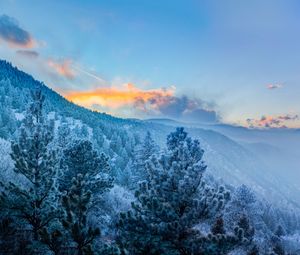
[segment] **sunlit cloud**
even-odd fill
[[[104,107],[114,108],[118,108],[130,105],[134,106],[141,109],[145,108],[148,103],[154,110],[165,98],[171,97],[174,94],[175,88],[163,89],[143,90],[139,89],[132,84],[126,84],[122,87],[110,87],[100,88],[96,90],[92,91],[82,92],[75,92],[66,94],[66,98],[75,103],[90,108],[94,105],[100,105]]]
[[[20,26],[17,21],[13,18],[6,15],[1,15],[0,18],[0,39],[5,42],[8,43],[9,47],[16,48],[31,48],[35,46],[35,42],[29,32],[20,27]]]
[[[249,127],[254,128],[256,127],[261,128],[286,128],[289,123],[294,121],[299,120],[299,116],[296,114],[285,114],[287,115],[269,116],[263,116],[259,119],[248,119],[246,120]]]
[[[49,67],[61,76],[65,77],[69,79],[74,79],[76,75],[74,68],[72,68],[72,60],[68,59],[65,59],[57,61],[52,59],[49,59],[47,63]]]
[[[210,108],[208,104],[199,99],[192,99],[186,96],[181,96],[179,97],[175,95],[176,89],[174,86],[167,88],[161,88],[149,90],[145,90],[138,88],[134,85],[129,83],[122,86],[103,87],[92,91],[78,92],[65,93],[66,98],[71,101],[82,106],[98,110],[104,110],[110,113],[116,113],[124,111],[134,117],[141,115],[145,117],[167,117],[175,119],[197,122],[216,122],[219,118],[214,110]]]

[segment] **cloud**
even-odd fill
[[[17,50],[16,53],[21,56],[29,58],[37,58],[39,55],[40,54],[36,51],[30,50]]]
[[[299,116],[296,114],[293,115],[289,114],[285,114],[287,115],[269,116],[263,116],[259,119],[247,119],[248,126],[252,128],[258,127],[261,128],[285,128],[288,121],[289,122],[299,120]]]
[[[21,28],[18,23],[15,19],[6,15],[1,15],[0,18],[0,37],[3,41],[7,42],[10,47],[31,48],[35,45],[34,41],[32,37],[29,32]]]
[[[67,99],[77,104],[90,108],[100,110],[105,110],[114,113],[126,112],[126,114],[131,114],[134,118],[138,115],[152,117],[156,116],[167,117],[175,119],[197,122],[216,122],[218,118],[217,114],[214,110],[210,110],[208,104],[198,99],[191,99],[186,96],[179,97],[175,96],[175,87],[154,89],[150,90],[143,90],[138,88],[132,84],[126,84],[122,86],[112,87],[105,87],[90,91],[67,93],[65,95]]]
[[[72,68],[72,60],[68,59],[65,59],[57,61],[52,59],[49,59],[47,62],[48,66],[54,71],[61,76],[65,77],[69,79],[74,79],[76,75],[74,68]]]
[[[283,87],[283,85],[279,84],[269,84],[265,87],[267,87],[267,89],[271,90],[278,89]]]
[[[215,122],[219,119],[215,110],[209,109],[211,106],[205,102],[199,99],[192,99],[186,96],[177,97],[174,96],[166,98],[162,102],[157,104],[159,111],[165,116],[177,119],[182,120],[197,122],[208,122],[210,123]]]
[[[134,85],[130,84],[126,84],[122,87],[110,87],[100,88],[92,91],[82,92],[75,92],[66,94],[66,98],[78,104],[82,105],[86,107],[91,107],[94,105],[100,105],[105,107],[114,108],[118,108],[126,106],[131,105],[142,110],[146,110],[148,103],[155,109],[155,102],[159,102],[165,98],[170,96],[174,93],[174,89],[163,89],[145,90],[137,89]]]

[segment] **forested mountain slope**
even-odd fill
[[[0,96],[1,100],[0,107],[1,111],[0,128],[0,134],[2,138],[8,139],[13,136],[20,119],[30,98],[30,90],[40,89],[45,96],[45,105],[48,112],[55,112],[55,117],[60,124],[66,121],[74,123],[76,129],[84,129],[76,131],[84,136],[87,129],[91,129],[91,138],[99,149],[104,151],[111,158],[115,173],[121,173],[126,167],[126,163],[132,155],[134,148],[140,141],[147,131],[150,131],[158,144],[163,145],[166,136],[173,128],[174,122],[169,122],[166,124],[162,121],[149,121],[129,120],[115,117],[102,113],[92,111],[71,103],[41,82],[37,81],[31,76],[19,70],[5,61],[0,61]],[[270,167],[262,160],[257,155],[247,148],[224,135],[212,130],[191,127],[187,129],[192,136],[199,139],[202,143],[206,152],[205,158],[213,175],[218,179],[223,179],[227,184],[235,186],[246,184],[250,186],[263,197],[271,201],[278,201],[278,195],[281,200],[298,206],[300,204],[299,187],[292,185],[281,185],[280,176],[276,176]],[[76,121],[81,124],[76,126]]]

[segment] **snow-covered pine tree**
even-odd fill
[[[224,222],[222,217],[218,217],[213,225],[211,229],[211,233],[215,235],[220,234],[224,234],[225,232],[224,226]]]
[[[224,206],[224,202],[228,198],[229,194],[222,186],[217,191],[205,185],[202,179],[206,166],[202,160],[203,153],[198,140],[193,140],[189,138],[183,128],[177,128],[175,132],[171,133],[167,138],[167,150],[157,159],[154,155],[147,164],[147,168],[149,175],[149,180],[140,183],[139,188],[136,192],[136,202],[132,203],[132,209],[126,213],[121,213],[118,225],[119,231],[119,242],[122,248],[132,254],[169,254],[167,255],[176,254],[226,254],[238,243],[243,239],[243,230],[237,229],[237,235],[213,234],[205,235],[195,228],[197,224],[208,219]]]
[[[280,225],[278,225],[276,229],[274,234],[278,237],[284,236],[285,234],[285,232],[282,226]]]
[[[15,239],[14,237],[17,230],[13,223],[13,219],[8,217],[3,217],[3,215],[1,215],[0,222],[0,254],[13,254],[15,250],[14,245],[15,247]]]
[[[146,163],[150,158],[153,154],[157,153],[159,149],[157,144],[156,144],[152,138],[151,134],[148,130],[142,143],[137,145],[134,150],[133,155],[133,159],[131,163],[130,170],[131,180],[130,184],[131,184],[129,188],[134,189],[138,188],[137,187],[138,182],[141,181],[145,180],[148,178],[148,174],[146,168]]]
[[[72,139],[74,139],[71,135],[71,130],[68,123],[64,122],[66,123],[63,123],[58,127],[57,132],[55,139],[55,143],[56,143],[61,153],[62,151],[63,153],[63,149],[67,147],[70,142],[72,142]]]
[[[286,254],[283,243],[282,236],[286,233],[281,225],[278,225],[275,231],[273,236],[271,237],[272,251],[271,255],[284,255]]]
[[[136,147],[137,148],[134,154],[133,167],[134,171],[133,175],[135,176],[133,181],[136,182],[143,180],[146,180],[147,176],[146,165],[147,160],[149,160],[151,156],[157,152],[158,152],[158,147],[152,138],[151,133],[148,131],[141,145]]]
[[[91,205],[92,193],[90,188],[90,184],[89,180],[85,178],[82,174],[78,174],[75,178],[72,179],[72,185],[69,192],[63,196],[62,201],[63,209],[64,207],[65,216],[62,221],[64,227],[71,239],[76,245],[75,249],[77,255],[89,255],[93,254],[93,243],[96,237],[100,235],[100,229],[89,224],[87,219],[89,210]]]
[[[64,155],[62,159],[62,165],[64,165],[64,174],[60,182],[60,189],[67,191],[71,188],[72,184],[72,179],[80,173],[84,178],[88,178],[90,182],[90,188],[92,192],[100,195],[107,190],[112,187],[113,178],[109,176],[110,170],[109,161],[105,154],[101,153],[100,156],[97,151],[93,147],[91,141],[87,140],[75,140],[69,147],[64,150]]]
[[[15,132],[17,125],[16,119],[13,110],[12,101],[12,97],[9,95],[11,91],[9,90],[12,88],[10,82],[7,80],[0,80],[0,137],[7,139],[9,139],[14,132]]]
[[[242,229],[244,230],[244,236],[250,241],[252,240],[254,236],[255,230],[250,224],[250,222],[249,220],[245,214],[242,214],[239,220],[237,225]]]
[[[65,244],[66,239],[63,235],[63,232],[58,229],[51,229],[43,228],[39,233],[41,242],[47,246],[50,251],[55,255],[59,255],[63,254],[61,252],[66,249],[66,242]]]
[[[97,151],[93,149],[92,143],[87,140],[76,140],[71,144],[69,148],[65,149],[63,158],[66,169],[64,177],[61,183],[61,189],[65,191],[62,201],[65,216],[62,221],[64,227],[72,241],[76,243],[76,248],[78,255],[87,254],[93,254],[93,243],[95,239],[100,233],[99,228],[93,226],[88,220],[89,216],[93,213],[95,213],[95,209],[101,200],[102,194],[112,188],[114,179],[109,176],[110,168],[107,157],[103,154],[99,155]]]
[[[46,117],[43,112],[44,97],[40,90],[32,92],[32,101],[29,106],[24,120],[20,130],[20,134],[17,140],[12,142],[12,151],[11,156],[15,164],[14,171],[27,181],[26,185],[22,187],[19,184],[11,182],[6,185],[6,190],[3,194],[6,206],[11,212],[11,214],[27,223],[33,233],[34,240],[39,240],[38,234],[41,229],[48,226],[58,215],[53,205],[55,199],[54,182],[56,159],[55,151],[50,151],[48,148],[53,138],[53,123],[48,122]]]

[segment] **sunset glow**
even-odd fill
[[[170,97],[174,95],[175,87],[164,89],[142,90],[136,87],[132,84],[126,84],[120,88],[116,87],[104,88],[100,88],[93,91],[83,92],[76,92],[70,93],[65,95],[67,99],[77,104],[90,108],[94,105],[99,105],[115,109],[118,108],[129,105],[134,105],[138,107],[146,103],[151,103],[155,109],[156,104],[161,104]]]

